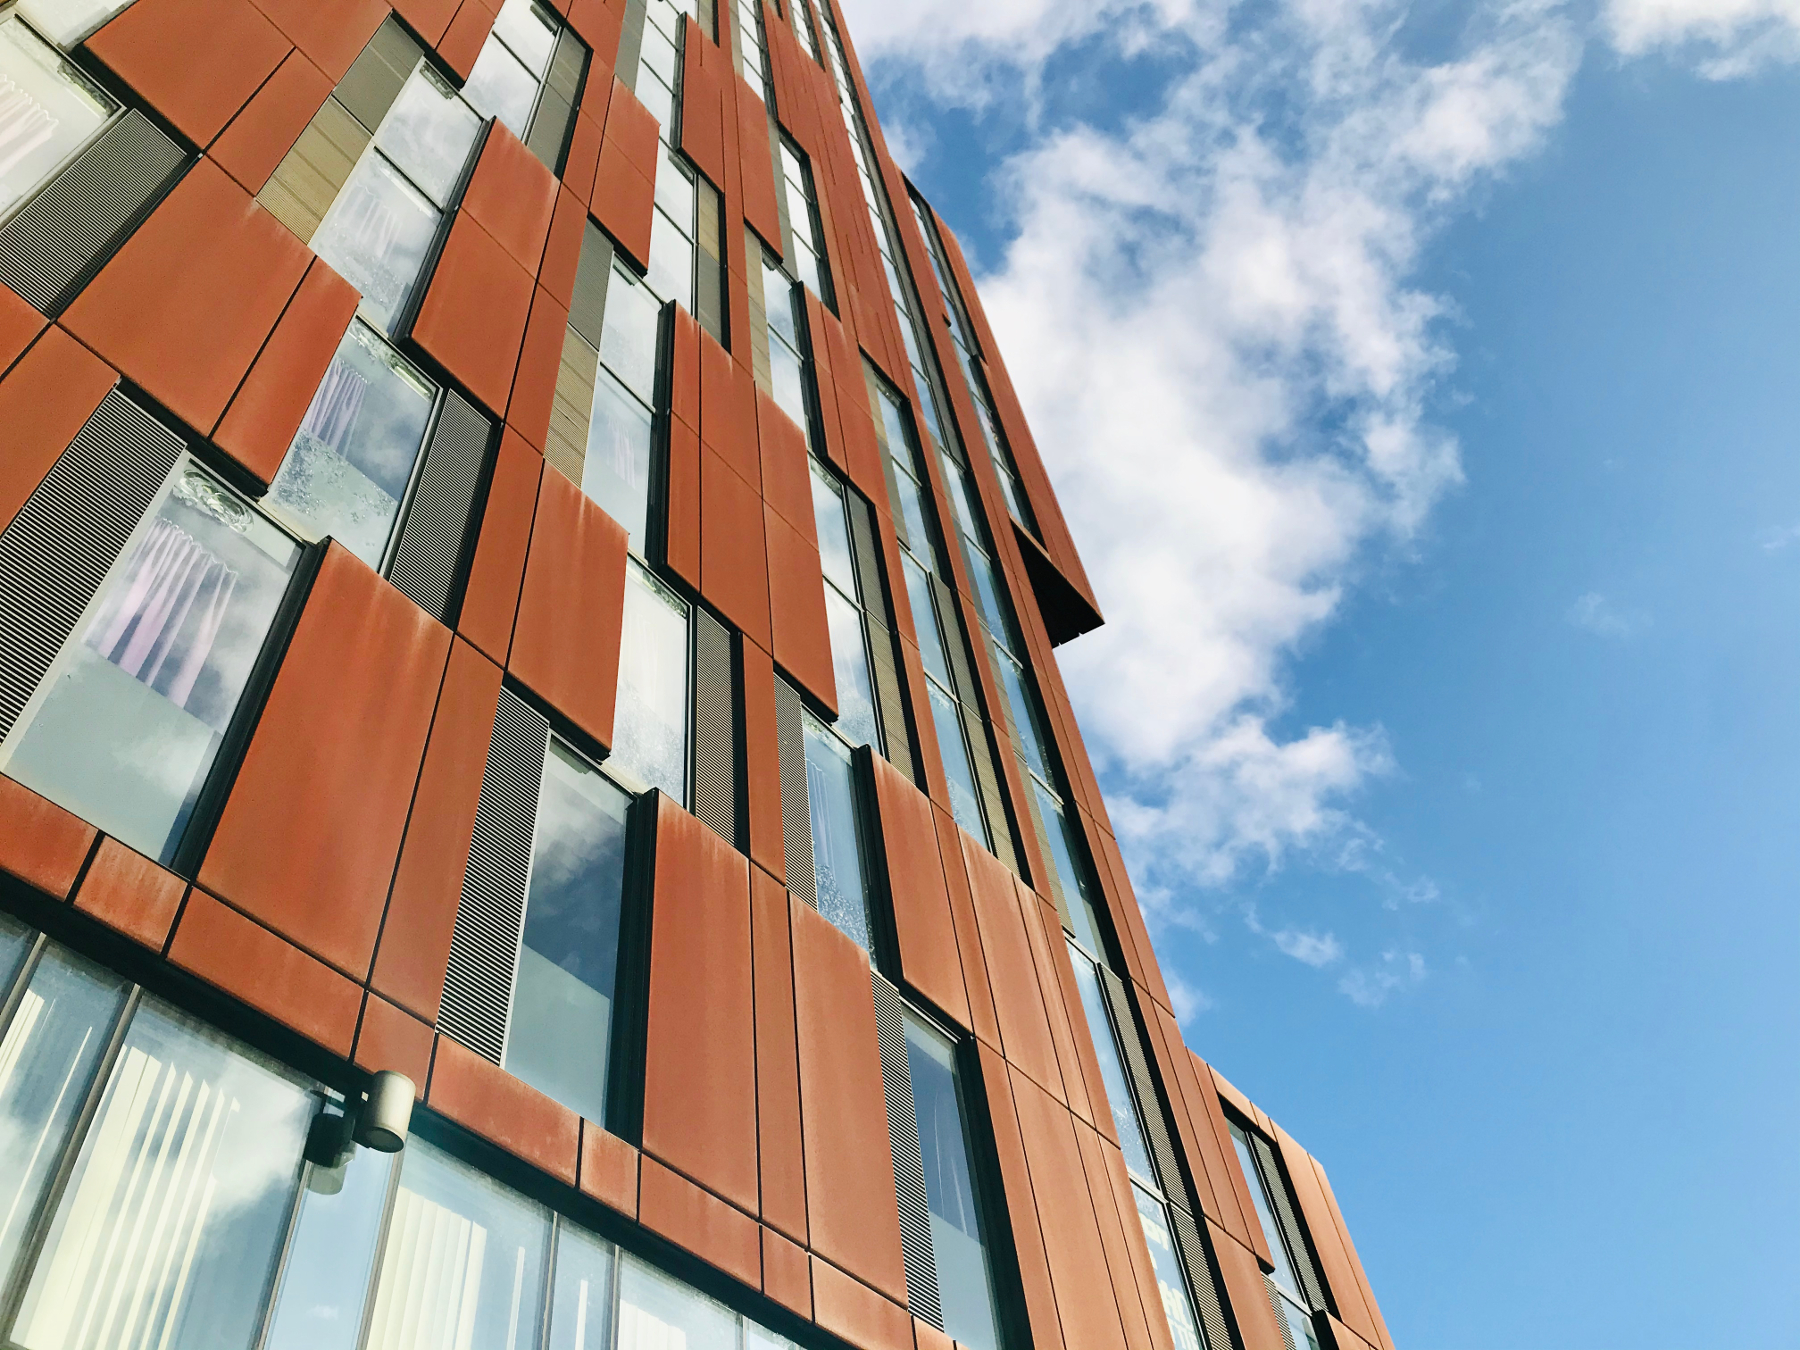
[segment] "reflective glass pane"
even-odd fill
[[[659,160],[655,188],[655,201],[684,233],[692,233],[696,209],[696,187],[688,170],[671,156],[666,146],[659,144]]]
[[[1006,641],[1010,631],[999,597],[992,559],[977,549],[968,537],[963,537],[963,554],[985,622],[992,637],[999,641]]]
[[[603,368],[597,374],[581,487],[583,491],[628,531],[630,548],[643,551],[647,512],[652,442],[652,419],[649,410],[631,395]]]
[[[119,105],[56,51],[14,18],[0,24],[0,219],[10,212],[96,134],[118,110]]]
[[[655,72],[650,66],[641,63],[633,92],[651,114],[665,135],[674,122],[674,97],[671,89]]]
[[[1039,809],[1071,926],[1077,937],[1098,957],[1104,954],[1086,868],[1080,862],[1080,848],[1068,812],[1041,783],[1032,782]]]
[[[816,527],[824,575],[849,597],[856,597],[858,593],[844,503],[840,490],[815,467],[812,473],[812,490]]]
[[[23,0],[18,12],[29,18],[45,34],[65,48],[71,48],[129,5],[133,0]]]
[[[799,348],[792,281],[782,270],[765,259],[763,267],[763,288],[768,326],[772,335],[777,333],[790,347]]]
[[[314,1166],[308,1174],[264,1350],[356,1350],[392,1174],[398,1157],[358,1147],[344,1167],[331,1169]]]
[[[926,1187],[931,1233],[946,1333],[970,1350],[998,1350],[999,1338],[992,1283],[975,1194],[952,1046],[945,1038],[909,1014],[905,1021],[905,1042]]]
[[[944,767],[954,817],[963,828],[985,845],[990,838],[983,820],[966,743],[962,735],[960,711],[954,700],[929,679],[927,684],[937,738]]]
[[[326,215],[312,242],[312,249],[362,293],[362,314],[383,331],[387,331],[405,304],[436,233],[441,215],[437,207],[402,177],[379,153],[365,153]]]
[[[1291,1342],[1298,1350],[1318,1350],[1318,1343],[1310,1315],[1305,1311],[1286,1298],[1278,1298],[1278,1305],[1286,1323]]]
[[[738,1316],[687,1286],[671,1278],[632,1257],[620,1255],[618,1333],[617,1350],[737,1350]]]
[[[541,75],[547,67],[555,45],[558,28],[556,21],[532,0],[505,0],[494,24],[493,33],[505,41],[515,55],[533,72]]]
[[[808,424],[804,376],[801,361],[796,351],[772,331],[768,345],[771,381],[775,401],[804,432]]]
[[[822,290],[817,259],[812,249],[796,233],[793,249],[793,264],[800,280],[812,290],[815,295],[821,294]]]
[[[136,1013],[39,1255],[11,1336],[28,1350],[69,1350],[92,1346],[200,1346],[244,1350],[254,1344],[297,1189],[304,1141],[316,1099],[299,1084],[234,1049],[222,1036],[148,999]]]
[[[826,588],[825,597],[839,711],[837,730],[853,745],[867,744],[880,749],[881,745],[875,711],[873,692],[861,612],[834,589]]]
[[[36,931],[10,915],[0,914],[0,1001],[2,1003],[36,935]]]
[[[649,267],[646,278],[648,288],[664,301],[675,301],[691,312],[693,308],[694,266],[694,245],[688,236],[661,210],[653,211]]]
[[[6,773],[152,858],[169,860],[233,714],[299,557],[297,546],[210,475],[186,460],[175,469],[8,739]]]
[[[654,72],[663,84],[672,89],[676,83],[679,58],[673,37],[662,32],[655,24],[645,24],[640,52],[641,67]]]
[[[623,384],[647,404],[654,404],[658,348],[658,332],[661,301],[624,268],[615,266],[607,288],[600,353],[601,358]]]
[[[611,1244],[565,1221],[559,1223],[556,1240],[555,1269],[548,1344],[549,1350],[609,1350],[615,1252]]]
[[[687,605],[633,561],[628,567],[612,755],[608,765],[622,768],[646,785],[661,788],[679,803],[685,803],[688,689],[688,614]]]
[[[422,63],[408,79],[377,132],[375,142],[411,180],[440,206],[447,203],[463,171],[480,128],[481,118],[428,64]]]
[[[1150,1184],[1155,1184],[1156,1180],[1128,1081],[1100,987],[1100,978],[1090,958],[1077,950],[1071,950],[1070,955],[1091,1039],[1094,1045],[1116,1131],[1127,1168]]]
[[[1160,1296],[1173,1335],[1175,1350],[1205,1350],[1205,1345],[1194,1316],[1163,1203],[1134,1185],[1133,1192],[1142,1226],[1156,1274]]]
[[[355,321],[345,335],[267,495],[265,503],[317,536],[330,535],[373,567],[379,566],[424,439],[437,388],[363,322]]]
[[[1026,686],[1023,673],[1016,660],[996,641],[991,646],[996,671],[1007,696],[1016,742],[1029,770],[1038,778],[1049,781],[1050,773],[1035,696]]]
[[[402,1155],[402,1172],[389,1227],[366,1344],[367,1350],[421,1350],[426,1347],[460,1350],[527,1350],[538,1343],[545,1279],[544,1265],[549,1229],[549,1212],[414,1137]]]
[[[625,828],[630,798],[552,737],[545,760],[532,855],[526,914],[505,1062],[507,1070],[590,1120],[603,1121],[624,870]]]
[[[1300,1286],[1295,1274],[1261,1174],[1257,1166],[1247,1139],[1237,1125],[1232,1124],[1230,1128],[1235,1149],[1249,1187],[1257,1214],[1274,1262],[1273,1279],[1289,1292],[1298,1293]]]
[[[952,682],[935,611],[929,575],[911,555],[903,555],[903,567],[910,605],[922,660],[927,672],[944,685],[949,686]]]
[[[902,518],[906,528],[909,550],[924,563],[934,565],[931,533],[921,487],[902,467],[904,459],[895,462],[893,478]]]
[[[126,994],[125,983],[117,977],[52,944],[37,966],[0,1044],[0,1206],[0,1283],[12,1271],[51,1176],[63,1157],[68,1132],[82,1106]]]
[[[849,749],[809,713],[803,713],[804,738],[817,904],[820,913],[866,950],[870,947],[867,892],[858,827],[856,798]]]
[[[518,137],[522,139],[526,136],[539,88],[538,80],[503,43],[491,36],[483,47],[465,85],[464,95],[470,105],[482,115],[495,117]]]

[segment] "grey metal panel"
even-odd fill
[[[1250,1131],[1248,1135],[1284,1235],[1291,1259],[1302,1288],[1298,1291],[1315,1311],[1328,1309],[1324,1285],[1316,1268],[1306,1232],[1292,1201],[1286,1179],[1272,1145],[1260,1132]]]
[[[553,93],[573,105],[579,103],[588,66],[588,49],[572,30],[565,27],[560,33],[545,80],[546,93]]]
[[[810,805],[806,767],[801,697],[785,680],[777,676],[775,684],[778,750],[786,882],[788,889],[810,905],[817,907],[816,884],[813,864]]]
[[[377,129],[423,54],[422,50],[391,14],[376,32],[334,91],[337,99],[372,133]]]
[[[923,1165],[904,1033],[904,1016],[897,992],[879,973],[871,972],[888,1127],[900,1221],[909,1311],[941,1330],[944,1326]]]
[[[1195,1217],[1178,1206],[1170,1206],[1169,1211],[1178,1257],[1187,1277],[1189,1293],[1200,1322],[1205,1350],[1233,1350],[1235,1344],[1213,1262]]]
[[[1126,1071],[1130,1079],[1163,1195],[1178,1209],[1193,1213],[1196,1209],[1182,1173],[1167,1119],[1132,1005],[1123,981],[1108,967],[1097,965],[1101,984],[1124,1056]]]
[[[704,610],[696,610],[696,635],[694,763],[694,813],[731,845],[737,844],[737,740],[731,632]]]
[[[551,89],[544,89],[532,119],[525,142],[526,148],[555,174],[561,170],[563,157],[574,115],[573,103]]]
[[[0,738],[9,733],[182,453],[183,442],[116,390],[108,394],[0,536],[0,632],[7,636],[0,648]]]
[[[614,65],[614,76],[629,88],[635,88],[640,59],[643,28],[646,21],[646,0],[626,0],[620,41]]]
[[[457,584],[471,509],[489,449],[493,429],[490,421],[453,391],[446,391],[444,404],[430,438],[387,573],[396,586],[438,619],[448,622]]]
[[[180,173],[186,157],[183,150],[134,108],[76,156],[66,169],[0,229],[0,279],[45,315],[58,315],[154,203],[159,200]]]
[[[613,262],[613,245],[606,235],[590,220],[587,224],[570,306],[570,325],[596,350],[600,349],[608,283]]]
[[[528,889],[535,824],[549,732],[547,720],[506,689],[502,690],[480,791],[467,869],[457,912],[437,1028],[497,1064],[504,1062]]]

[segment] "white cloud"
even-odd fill
[[[1643,612],[1623,610],[1599,591],[1588,591],[1577,598],[1566,613],[1565,618],[1571,625],[1605,638],[1624,639],[1634,636],[1650,626],[1651,617]]]
[[[1769,64],[1800,61],[1800,0],[1608,0],[1603,16],[1610,40],[1621,54],[1633,58],[1659,50],[1682,56],[1694,56],[1700,73],[1715,79],[1735,78]]]
[[[1361,1007],[1380,1007],[1395,993],[1423,982],[1426,977],[1426,961],[1420,953],[1389,950],[1383,953],[1380,962],[1374,966],[1352,970],[1340,979],[1338,989]]]
[[[1177,972],[1170,970],[1164,972],[1173,1010],[1179,1022],[1185,1025],[1191,1024],[1199,1015],[1213,1008],[1214,1002],[1210,996],[1182,979]]]
[[[1321,968],[1336,962],[1343,956],[1343,947],[1335,935],[1328,933],[1321,934],[1307,931],[1298,931],[1289,929],[1271,933],[1271,939],[1284,954],[1314,968]]]

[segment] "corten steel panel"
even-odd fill
[[[1365,1306],[1379,1334],[1379,1345],[1385,1350],[1394,1350],[1394,1345],[1384,1318],[1338,1204],[1327,1173],[1321,1164],[1314,1158],[1313,1166],[1322,1194],[1362,1293]]]
[[[1230,1136],[1228,1124],[1221,1110],[1216,1120],[1226,1180],[1236,1196],[1246,1235],[1244,1244],[1252,1249],[1267,1267],[1274,1268],[1266,1237],[1256,1211],[1249,1181],[1244,1172]],[[1253,1122],[1256,1109],[1243,1110],[1249,1106],[1248,1100],[1209,1066],[1209,1072],[1216,1096],[1228,1101]]]
[[[630,89],[615,78],[608,105],[603,137],[590,204],[592,213],[641,268],[647,267],[654,184],[657,170],[658,123]]]
[[[877,815],[903,979],[959,1024],[970,1029],[971,1019],[944,868],[939,853],[932,804],[881,756],[873,756]]]
[[[208,154],[253,196],[261,191],[280,162],[330,94],[335,82],[301,52],[294,50],[212,145]]]
[[[762,649],[749,642],[741,644],[748,828],[750,856],[777,881],[785,882],[785,852],[780,796],[780,772],[772,658]]]
[[[581,1126],[580,1189],[609,1207],[634,1219],[638,1216],[640,1154],[636,1148],[604,1130],[592,1121],[583,1120]]]
[[[293,44],[247,0],[139,0],[88,39],[86,48],[190,140],[202,146],[210,144],[286,58]]]
[[[1329,1326],[1330,1337],[1337,1350],[1377,1350],[1376,1344],[1358,1335],[1335,1317],[1326,1314],[1325,1319]]]
[[[790,900],[809,1229],[812,1249],[896,1301],[905,1300],[905,1274],[867,954],[819,914],[800,900]],[[825,1298],[815,1277],[815,1299]]]
[[[1249,1234],[1244,1230],[1235,1192],[1226,1173],[1213,1118],[1217,1113],[1217,1099],[1203,1068],[1181,1041],[1178,1027],[1170,1038],[1171,1021],[1166,1023],[1157,1009],[1158,1028],[1152,1029],[1151,1035],[1162,1034],[1171,1061],[1167,1066],[1170,1103],[1178,1143],[1185,1155],[1196,1193],[1195,1199],[1203,1211],[1248,1244]],[[1140,1008],[1154,1008],[1148,1000],[1139,999]],[[1211,1115],[1205,1103],[1209,1095],[1213,1103]]]
[[[627,535],[625,529],[553,467],[544,467],[508,669],[528,687],[602,746],[611,746],[626,579]]]
[[[1077,1081],[1085,1091],[1089,1114],[1085,1117],[1110,1142],[1117,1143],[1116,1130],[1108,1104],[1090,1029],[1086,1019],[1061,923],[1054,906],[1039,897],[1038,906],[1042,922],[1050,977],[1063,1017],[1057,1025],[1067,1031],[1074,1060],[1064,1062],[1065,1085],[1073,1094]],[[1046,999],[1051,999],[1051,986],[1046,986]]]
[[[784,888],[760,868],[751,867],[758,1141],[762,1218],[802,1244],[808,1238],[797,1041],[788,896]]]
[[[640,1223],[753,1288],[761,1285],[761,1244],[757,1222],[646,1155],[642,1161],[640,1184]]]
[[[668,500],[665,540],[665,562],[672,572],[698,591],[701,575],[701,452],[698,434],[687,422],[672,418],[670,425],[667,496]]]
[[[450,633],[341,546],[333,542],[323,562],[198,876],[199,884],[358,979],[368,970],[449,653]]]
[[[98,836],[95,828],[9,778],[0,775],[0,869],[59,900],[67,897]]]
[[[431,729],[372,969],[371,986],[430,1023],[436,1020],[471,841],[477,804],[501,688],[501,669],[465,642],[457,641],[453,646]]]
[[[1125,970],[1120,973],[1143,986],[1147,978],[1132,928],[1124,919],[1124,905],[1136,903],[1127,879],[1122,889],[1114,874],[1114,866],[1123,867],[1122,859],[1111,837],[1086,807],[1077,805],[1077,812],[1082,824],[1084,837],[1090,842],[1090,854],[1099,892],[1094,898],[1097,910],[1112,917],[1111,926],[1124,960]]]
[[[1074,1133],[1078,1124],[1060,1104],[1015,1070],[1011,1084],[1035,1201],[1040,1217],[1053,1288],[1065,1338],[1086,1350],[1121,1350],[1125,1343],[1122,1323],[1109,1275],[1093,1203],[1087,1187]]]
[[[355,289],[323,261],[315,259],[227,410],[212,440],[264,484],[272,481],[356,311],[359,297]]]
[[[834,345],[824,334],[826,323],[835,321],[809,288],[803,290],[814,370],[814,388],[817,396],[822,457],[844,472],[847,466],[837,393],[837,382],[833,365]]]
[[[752,981],[749,864],[741,854],[667,797],[658,795],[642,1138],[644,1149],[747,1212],[758,1207],[757,1102],[755,1007]],[[649,1210],[649,1171],[646,1167],[644,1205]]]
[[[491,7],[482,0],[464,0],[437,46],[438,53],[460,80],[466,80],[492,28],[497,12],[497,5]]]
[[[113,839],[105,837],[74,898],[75,907],[159,953],[163,949],[188,888],[186,881]]]
[[[1276,1317],[1257,1256],[1208,1220],[1207,1226],[1231,1309],[1245,1350],[1286,1350],[1286,1341]]]
[[[809,1259],[805,1250],[768,1227],[761,1230],[762,1256],[762,1289],[767,1296],[810,1321],[814,1314]]]
[[[1103,897],[1113,920],[1113,927],[1126,950],[1129,972],[1135,982],[1147,988],[1152,997],[1166,1009],[1170,1006],[1168,992],[1127,871],[1115,838],[1104,828],[1087,829],[1089,841],[1099,845],[1097,861],[1103,861],[1101,869]]]
[[[385,0],[252,0],[280,31],[328,75],[334,85],[342,79],[390,10]]]
[[[4,374],[47,327],[47,319],[8,287],[0,283],[0,376]]]
[[[559,191],[538,279],[539,285],[566,309],[571,303],[584,238],[587,215],[585,200],[565,185]]]
[[[769,613],[769,593],[762,504],[756,489],[703,444],[701,454],[701,592],[707,599],[754,643],[767,650],[772,647]]]
[[[1064,1344],[1039,1213],[1033,1193],[1009,1072],[1003,1058],[987,1044],[978,1045],[982,1085],[993,1126],[1010,1232],[1018,1261],[1032,1344],[1035,1350],[1056,1350]]]
[[[508,425],[540,450],[547,438],[568,324],[568,310],[540,286],[536,292],[522,347],[506,416]]]
[[[1313,1159],[1286,1131],[1277,1127],[1275,1140],[1291,1184],[1292,1192],[1322,1269],[1324,1279],[1340,1316],[1365,1340],[1378,1343],[1381,1335],[1368,1311],[1360,1285],[1313,1165]]]
[[[1121,1212],[1108,1170],[1101,1140],[1089,1126],[1076,1121],[1074,1131],[1088,1190],[1091,1198],[1125,1340],[1130,1350],[1151,1350],[1151,1335],[1144,1302],[1126,1239],[1125,1216]],[[1160,1305],[1154,1311],[1161,1314]]]
[[[846,1274],[828,1261],[815,1257],[811,1260],[815,1319],[817,1324],[863,1350],[914,1350],[911,1317],[904,1308]]]
[[[1223,1228],[1248,1246],[1254,1247],[1252,1231],[1257,1222],[1231,1140],[1210,1067],[1193,1052],[1184,1050],[1187,1061],[1194,1072],[1187,1085],[1187,1101],[1210,1184],[1214,1206],[1208,1212]]]
[[[393,8],[433,48],[441,41],[459,6],[459,0],[393,0]]]
[[[610,70],[596,65],[589,72],[587,93],[582,110],[577,115],[569,149],[565,157],[562,181],[565,191],[578,198],[585,219],[592,194],[602,145],[604,120],[612,86]]]
[[[510,427],[503,433],[458,624],[458,632],[499,664],[505,664],[509,655],[544,467],[541,455]]]
[[[58,328],[47,329],[0,382],[0,426],[6,429],[0,444],[0,530],[6,527],[117,381],[114,370]]]
[[[1000,1048],[999,1027],[961,844],[961,832],[950,815],[934,804],[932,816],[970,1013],[969,1026],[978,1037],[996,1050]]]
[[[1003,1047],[1008,1060],[1060,1099],[1062,1087],[1051,1030],[1012,873],[976,842],[964,836],[962,842],[981,939],[993,991]]]
[[[595,65],[609,72],[616,64],[625,6],[615,0],[572,0],[567,9],[567,20],[593,52]],[[595,96],[593,78],[591,74],[586,102],[593,103]]]
[[[363,993],[359,987],[289,942],[196,888],[190,894],[168,953],[171,963],[234,996],[343,1058],[350,1055]]]
[[[497,241],[466,212],[455,219],[410,335],[493,414],[502,416],[508,402],[534,291],[533,275],[513,260]]]
[[[218,421],[313,261],[309,250],[213,163],[201,159],[75,301],[63,318],[64,327],[196,430],[209,431]]]
[[[703,445],[721,457],[736,472],[749,483],[760,483],[761,467],[756,431],[756,388],[749,368],[736,364],[731,355],[704,331],[700,338],[700,432]]]
[[[1051,1030],[1063,1088],[1070,1110],[1084,1122],[1094,1124],[1094,1115],[1089,1103],[1085,1068],[1076,1051],[1065,1002],[1065,990],[1073,987],[1072,969],[1066,983],[1057,965],[1058,956],[1066,967],[1068,960],[1060,922],[1054,908],[1021,882],[1014,883],[1024,917],[1027,936]]]
[[[496,121],[491,124],[481,153],[462,200],[462,209],[486,230],[517,263],[534,277],[538,272],[556,204],[558,184],[554,175],[505,125]]]
[[[1137,1214],[1134,1193],[1121,1152],[1114,1144],[1102,1141],[1099,1148],[1121,1222],[1125,1244],[1137,1285],[1150,1339],[1156,1350],[1175,1350],[1171,1331],[1163,1308],[1155,1267],[1149,1251],[1141,1219]]]
[[[773,253],[782,255],[782,243],[768,111],[742,76],[733,76],[729,97],[735,97],[738,114],[743,219],[754,229]]]
[[[684,20],[683,60],[681,78],[680,150],[686,153],[703,174],[717,186],[723,186],[725,152],[719,81],[715,68],[729,66],[718,49],[703,38],[699,26],[689,17]]]
[[[413,1081],[416,1098],[422,1099],[428,1083],[434,1039],[432,1027],[373,994],[365,998],[353,1058],[358,1066],[370,1072],[393,1071],[402,1073]]]
[[[840,379],[837,384],[841,423],[845,434],[846,471],[851,480],[871,500],[886,510],[888,502],[881,449],[874,432],[865,385],[859,368],[854,376]]]
[[[576,1114],[447,1036],[438,1037],[427,1099],[428,1106],[569,1185],[577,1184],[581,1119]]]
[[[769,506],[763,506],[773,650],[776,662],[834,715],[837,709],[837,694],[825,605],[823,577],[819,551]]]
[[[956,1343],[944,1332],[919,1318],[913,1317],[913,1331],[916,1350],[952,1350]]]
[[[811,476],[805,433],[774,401],[769,394],[758,388],[756,392],[756,421],[763,497],[788,523],[817,548],[816,519],[813,505]]]
[[[677,305],[674,311],[674,324],[672,344],[670,410],[672,417],[683,422],[698,435],[701,423],[700,327],[697,320],[684,308]]]

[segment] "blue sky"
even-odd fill
[[[1800,697],[1800,9],[1785,0],[1617,0],[1601,11],[1555,5],[999,1],[967,16],[948,0],[866,3],[850,14],[890,132],[921,185],[963,237],[1111,621],[1062,655],[1193,1043],[1326,1161],[1402,1350],[1800,1345],[1789,1305],[1800,1267],[1799,1055]],[[1138,496],[1153,469],[1166,502]]]

